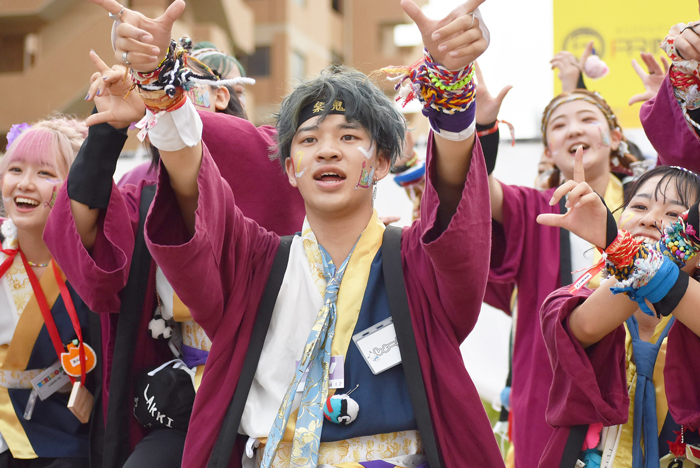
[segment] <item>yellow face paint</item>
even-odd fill
[[[619,227],[621,230],[624,226],[634,215],[633,213],[629,213],[624,220],[620,223]]]
[[[301,164],[304,153],[303,151],[298,151],[294,156],[292,159],[296,177],[300,177],[304,174],[305,170],[300,170],[300,164]]]

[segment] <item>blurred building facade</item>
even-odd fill
[[[247,74],[257,80],[256,85],[248,87],[246,100],[250,119],[257,124],[268,122],[284,96],[292,90],[295,82],[332,64],[343,63],[368,73],[390,64],[409,64],[420,52],[415,48],[394,46],[393,26],[410,21],[401,9],[398,1],[376,0],[188,0],[185,12],[175,26],[174,37],[189,35],[195,42],[205,40],[215,43],[223,51],[235,54],[247,68]],[[35,121],[55,111],[87,117],[93,105],[84,101],[93,69],[88,53],[92,47],[108,64],[114,62],[110,39],[111,20],[101,8],[85,0],[2,0],[0,6],[0,148],[4,150],[6,134],[12,124]],[[133,0],[124,4],[151,17],[159,15],[170,4],[170,0]],[[387,94],[393,94],[390,83],[383,81]]]

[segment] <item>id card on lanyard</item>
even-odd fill
[[[0,278],[4,275],[13,263],[15,257],[19,252],[48,332],[58,358],[73,385],[69,400],[68,407],[83,424],[89,420],[93,401],[93,397],[85,387],[86,373],[94,369],[96,362],[96,356],[94,350],[84,343],[78,315],[68,289],[57,266],[53,260],[49,263],[54,275],[67,312],[73,326],[77,339],[72,343],[68,345],[68,353],[66,351],[43,290],[37,277],[28,262],[23,252],[18,249],[3,249],[2,252],[9,256],[0,266]],[[30,418],[37,395],[33,389],[25,413],[25,420]],[[80,381],[76,381],[76,377],[80,377]]]

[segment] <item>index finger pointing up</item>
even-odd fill
[[[585,182],[585,175],[583,161],[583,147],[582,145],[577,148],[575,155],[574,168],[574,181],[578,183]]]
[[[115,0],[90,0],[91,2],[96,4],[100,6],[108,12],[115,15],[119,13],[124,7],[119,3]]]
[[[105,73],[103,72],[107,71],[112,69],[106,65],[104,61],[100,58],[94,50],[90,50],[90,58],[93,63],[95,67],[100,73]]]

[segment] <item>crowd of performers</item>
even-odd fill
[[[96,108],[85,121],[60,116],[13,127],[0,168],[3,207],[0,306],[0,468],[127,467],[517,467],[690,467],[700,464],[700,373],[693,357],[700,348],[699,284],[700,248],[700,23],[674,25],[662,45],[671,65],[643,53],[650,74],[639,71],[647,91],[638,97],[644,129],[659,156],[654,168],[627,139],[604,97],[586,89],[581,74],[588,62],[563,52],[553,58],[564,89],[542,112],[543,171],[536,188],[508,186],[493,178],[499,140],[498,113],[508,88],[491,96],[475,62],[488,48],[489,32],[477,8],[484,0],[469,0],[440,21],[427,18],[411,0],[401,5],[422,32],[425,56],[410,67],[386,67],[403,104],[416,99],[431,126],[425,162],[419,161],[404,116],[372,79],[352,69],[334,66],[299,84],[282,102],[273,126],[254,127],[246,118],[243,66],[211,45],[172,40],[172,27],[186,6],[175,0],[160,18],[151,19],[112,0],[92,0],[113,17],[112,43],[117,64],[111,67],[91,51],[96,68],[86,97]],[[509,411],[511,451],[504,458],[458,348],[476,324],[482,300],[514,315],[511,376],[503,400]],[[399,230],[373,209],[377,182],[392,173],[414,203],[413,224]],[[117,161],[133,124],[153,159],[113,182]]]

